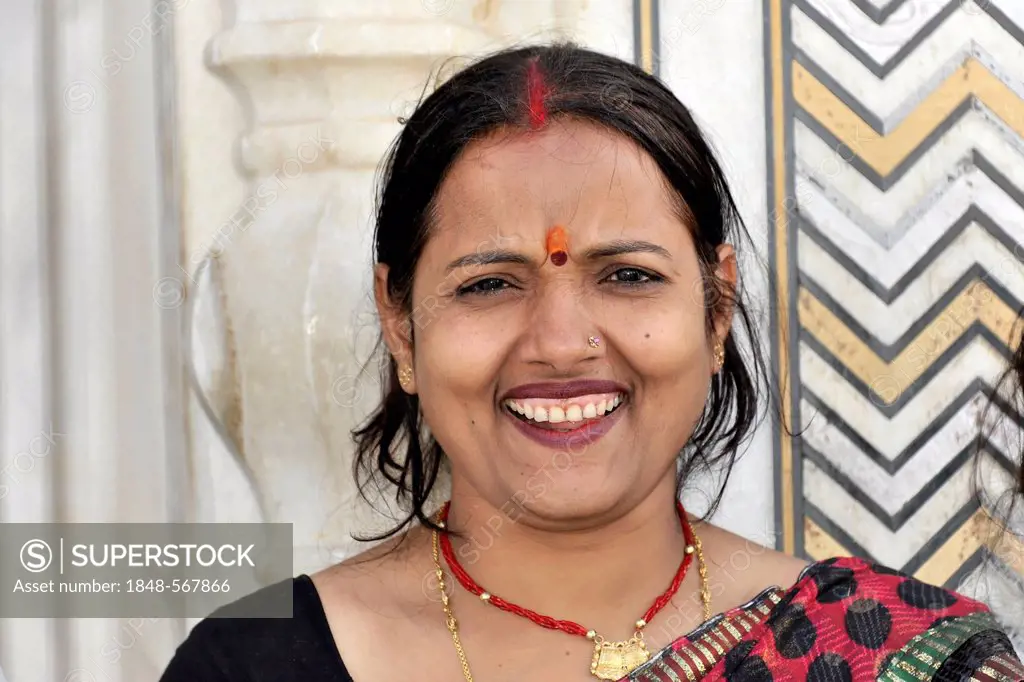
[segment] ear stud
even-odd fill
[[[715,357],[716,369],[720,369],[724,366],[725,358],[725,349],[724,345],[721,341],[717,341],[715,345]]]
[[[408,390],[413,378],[413,370],[407,366],[402,368],[398,372],[398,380],[403,389]]]

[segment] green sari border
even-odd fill
[[[926,682],[932,679],[950,656],[971,637],[987,630],[1000,629],[991,612],[981,611],[946,621],[914,637],[895,654],[876,678],[878,682]]]

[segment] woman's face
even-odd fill
[[[438,196],[436,224],[415,272],[412,321],[414,345],[399,337],[406,314],[381,306],[391,349],[401,366],[412,366],[425,420],[453,464],[453,493],[480,497],[491,506],[549,522],[564,522],[636,503],[675,473],[675,459],[700,417],[714,370],[714,335],[724,338],[728,323],[725,319],[710,333],[706,323],[704,284],[690,230],[674,212],[661,175],[653,161],[629,140],[594,125],[568,121],[530,134],[497,134],[471,145],[454,165]],[[564,225],[570,258],[561,267],[551,263],[545,244],[550,227]],[[735,280],[735,260],[729,247],[720,248],[719,277]],[[378,300],[382,300],[384,269],[378,270]]]

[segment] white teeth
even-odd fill
[[[597,395],[591,396],[581,396],[578,401],[560,404],[556,401],[549,399],[523,399],[506,401],[506,405],[510,410],[535,422],[547,422],[555,424],[566,422],[571,424],[603,416],[611,412],[623,402],[623,398],[621,394],[616,395],[606,394],[599,400]]]

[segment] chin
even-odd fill
[[[559,470],[552,467],[551,471],[540,469],[529,476],[522,485],[515,486],[519,479],[509,481],[505,488],[511,491],[504,499],[504,511],[513,517],[523,516],[526,522],[532,521],[538,526],[583,527],[590,525],[596,519],[616,515],[616,510],[629,508],[641,486],[631,484],[636,477],[636,472],[614,471],[592,465]]]

